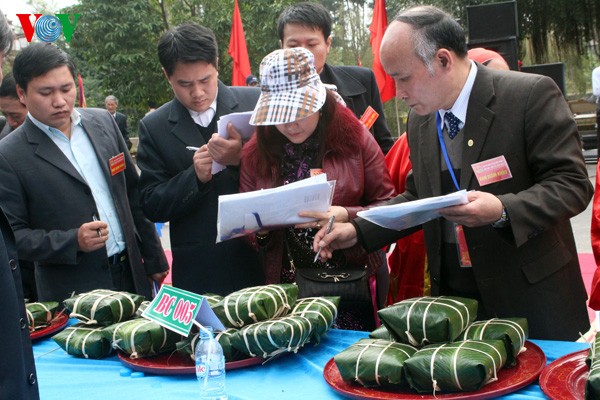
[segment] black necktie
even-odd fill
[[[447,125],[447,132],[450,139],[454,139],[454,137],[458,134],[459,130],[460,130],[459,125],[461,121],[451,112],[446,112],[444,117]]]

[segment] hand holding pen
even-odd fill
[[[108,227],[107,223],[99,220],[98,216],[94,213],[91,217],[92,221],[84,223],[78,228],[77,235],[78,247],[80,251],[89,252],[97,250],[105,246],[105,244],[108,238]]]
[[[329,219],[326,229],[326,231],[325,235],[329,234],[331,231],[333,224],[335,220],[335,215],[332,215]],[[319,246],[314,258],[313,263],[315,263],[318,259],[322,250],[322,246]]]

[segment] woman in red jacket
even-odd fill
[[[255,235],[255,240],[263,251],[267,283],[292,282],[296,281],[296,268],[319,268],[330,272],[340,267],[367,268],[368,274],[373,276],[384,260],[380,253],[364,254],[358,248],[341,251],[334,261],[313,263],[312,241],[315,232],[334,215],[337,223],[355,218],[357,212],[371,206],[383,203],[394,195],[394,188],[386,168],[383,154],[373,137],[352,112],[339,102],[341,98],[324,86],[316,72],[312,53],[302,48],[276,50],[264,58],[260,68],[261,94],[250,123],[258,126],[256,134],[243,148],[240,176],[240,191],[250,191],[275,187],[307,178],[315,174],[326,173],[328,180],[337,180],[330,212],[320,214],[317,221]],[[338,316],[338,326],[350,329],[372,329],[374,325],[373,305],[370,301],[368,306],[347,303],[343,297]]]

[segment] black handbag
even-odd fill
[[[362,261],[366,261],[366,257],[355,259],[346,259],[343,252],[338,252],[337,256],[330,262],[323,263],[319,261],[313,262],[314,252],[292,234],[284,239],[291,270],[295,275],[295,280],[299,290],[298,297],[302,298],[306,297],[339,296],[342,303],[350,302],[354,303],[361,302],[371,304],[368,270],[365,264],[357,264]],[[288,243],[288,237],[291,238],[292,244]]]

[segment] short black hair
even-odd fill
[[[332,28],[332,19],[328,10],[322,5],[318,3],[308,2],[301,2],[286,8],[279,16],[277,24],[277,33],[280,41],[283,42],[285,26],[289,24],[295,24],[320,30],[323,33],[325,41],[330,37]]]
[[[76,71],[75,66],[68,54],[53,43],[32,43],[19,52],[14,61],[13,66],[13,74],[16,82],[22,89],[26,91],[28,83],[35,78],[43,75],[52,70],[66,65],[75,81]]]
[[[12,47],[13,42],[14,34],[3,12],[0,10],[0,53],[7,54],[9,53]]]
[[[19,98],[17,94],[16,87],[16,83],[12,72],[5,75],[0,85],[0,97],[6,97],[13,98],[18,100]]]
[[[214,34],[212,30],[206,27],[196,24],[189,23],[180,25],[164,33],[159,40],[157,48],[159,60],[167,75],[171,76],[175,68],[177,62],[189,63],[201,61],[211,64],[217,69],[218,51],[218,45]]]

